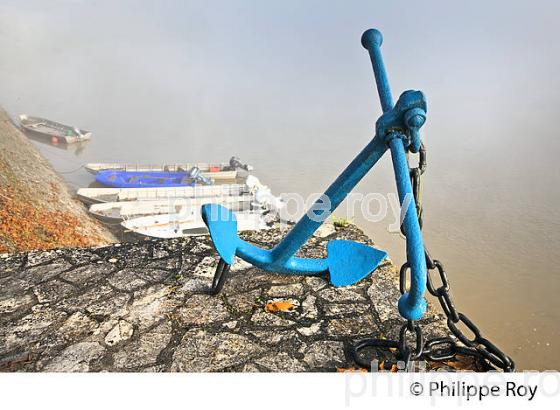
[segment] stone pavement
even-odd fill
[[[335,288],[322,278],[289,277],[263,272],[239,260],[234,266],[221,294],[213,297],[205,293],[210,286],[217,258],[208,237],[192,237],[178,240],[127,243],[92,249],[69,249],[22,254],[0,255],[0,371],[65,371],[76,372],[97,371],[198,372],[221,371],[268,371],[279,372],[332,371],[353,366],[348,350],[353,341],[367,336],[395,338],[402,321],[395,306],[399,296],[396,270],[388,260],[373,275],[351,287]],[[313,237],[300,253],[308,257],[323,257],[326,243],[331,238],[352,239],[371,244],[370,240],[356,227],[352,226],[322,231],[322,237]],[[423,323],[427,336],[447,334],[442,316],[430,307]],[[246,239],[263,246],[271,246],[284,235],[279,229],[242,234]]]

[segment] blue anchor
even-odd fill
[[[260,248],[240,239],[238,235],[235,215],[225,207],[215,204],[202,205],[202,215],[220,258],[213,281],[211,293],[216,294],[221,290],[230,267],[236,256],[264,270],[288,275],[327,276],[334,287],[347,286],[356,283],[374,271],[382,260],[387,256],[386,252],[356,242],[344,240],[334,240],[327,243],[327,259],[302,258],[293,256],[339,205],[356,185],[389,149],[391,154],[401,209],[404,213],[403,228],[406,238],[406,250],[411,272],[411,281],[409,290],[401,296],[398,305],[400,314],[408,320],[419,320],[425,312],[426,266],[424,246],[410,180],[407,152],[418,152],[421,143],[419,131],[425,122],[427,106],[424,93],[412,90],[405,91],[394,105],[380,49],[383,39],[379,30],[369,29],[361,36],[362,45],[368,50],[372,64],[383,113],[376,122],[374,137],[307,212],[293,227],[283,240],[270,250]]]

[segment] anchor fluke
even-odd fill
[[[347,286],[354,284],[373,272],[382,260],[387,256],[386,252],[371,247],[360,243],[344,240],[332,240],[327,245],[327,259],[315,259],[303,258],[276,253],[272,250],[261,249],[240,239],[237,233],[237,223],[234,212],[218,204],[204,204],[202,208],[202,217],[208,228],[216,249],[221,258],[215,274],[212,291],[215,295],[222,287],[230,265],[233,264],[236,255],[265,270],[294,275],[318,276],[328,274],[331,283],[336,287]]]
[[[356,242],[345,240],[332,240],[327,245],[327,260],[330,282],[337,287],[348,286],[358,282],[374,271],[382,260],[386,259],[387,253],[369,246]]]
[[[211,238],[218,253],[223,261],[229,265],[233,264],[239,240],[237,232],[237,221],[234,213],[227,208],[218,204],[203,204],[201,210],[202,218],[208,228]]]

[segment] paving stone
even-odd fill
[[[273,372],[302,372],[307,370],[307,367],[302,363],[296,359],[284,352],[279,353],[274,353],[263,357],[256,360],[255,363]]]
[[[113,363],[115,368],[120,370],[125,369],[131,369],[152,364],[156,364],[158,356],[168,343],[171,338],[171,325],[168,323],[163,323],[146,333],[142,334],[137,340],[135,340],[113,355]]]
[[[110,272],[114,270],[114,265],[106,262],[100,261],[102,263],[94,263],[90,265],[82,266],[71,270],[61,274],[61,278],[62,278],[79,286],[88,284],[88,282],[92,281],[97,281],[101,279]]]
[[[359,317],[332,319],[328,322],[326,329],[328,334],[332,336],[358,336],[374,334],[380,332],[372,316],[370,315],[364,315]]]
[[[345,365],[346,361],[344,353],[344,345],[342,342],[332,341],[319,341],[309,345],[309,346],[301,351],[304,354],[303,361],[309,365],[312,371],[314,369],[343,367]]]
[[[335,302],[333,303],[342,302],[358,302],[365,301],[364,296],[349,287],[343,288],[328,287],[328,288],[321,290],[318,294],[318,296],[328,302]]]
[[[64,350],[42,369],[43,371],[50,372],[86,372],[90,370],[90,363],[94,360],[101,358],[106,350],[97,342],[82,342],[70,346]]]
[[[311,319],[316,319],[318,316],[318,310],[316,306],[317,297],[310,295],[306,297],[302,303],[302,318]]]
[[[200,292],[204,292],[209,290],[211,286],[211,280],[205,280],[198,278],[184,278],[182,286],[182,291],[191,293]]]
[[[324,315],[328,317],[345,316],[349,315],[360,316],[372,312],[372,308],[366,304],[324,304],[323,308]]]
[[[243,366],[242,372],[247,373],[255,373],[260,372],[260,369],[255,365],[251,363],[248,363]]]
[[[28,253],[27,256],[26,267],[31,267],[51,261],[59,257],[59,255],[53,250],[49,251],[33,251]]]
[[[135,293],[133,302],[128,306],[128,315],[124,318],[133,324],[138,326],[142,329],[145,329],[164,318],[166,314],[171,313],[177,306],[180,302],[169,295],[173,292],[172,286],[157,285]]]
[[[136,276],[134,271],[131,269],[124,269],[112,275],[112,276],[108,281],[111,285],[120,290],[127,291],[132,291],[141,287],[147,284],[148,282]]]
[[[231,267],[230,271],[233,272],[237,272],[246,270],[252,268],[252,265],[240,258],[236,257],[234,263]],[[214,265],[214,269],[217,264],[217,260]],[[215,271],[212,271],[212,276],[214,272]]]
[[[283,285],[279,285],[270,287],[268,291],[266,292],[267,296],[272,297],[279,297],[302,296],[304,293],[304,286],[300,283],[295,283],[293,284]]]
[[[169,252],[165,249],[159,248],[154,248],[152,253],[154,258],[163,258],[169,256]]]
[[[63,298],[68,297],[76,293],[77,289],[73,286],[65,282],[55,279],[50,281],[43,283],[33,288],[33,292],[34,292],[37,298],[40,303],[50,302],[54,302]]]
[[[131,295],[123,293],[113,293],[111,297],[107,297],[103,300],[99,300],[88,303],[85,309],[89,314],[97,316],[118,317],[122,317],[128,314],[127,304],[131,298]]]
[[[34,302],[34,300],[32,296],[28,294],[16,297],[12,297],[0,300],[0,314],[2,315],[12,313],[18,310],[26,307],[30,307]]]
[[[207,256],[200,261],[195,268],[192,273],[193,276],[198,276],[210,279],[213,279],[214,275],[218,262],[218,258],[215,256]]]
[[[42,305],[35,305],[29,314],[18,320],[16,322],[0,328],[0,340],[2,340],[0,347],[0,354],[19,348],[31,349],[33,343],[37,341],[44,332],[48,331],[51,326],[65,319],[67,314]]]
[[[207,331],[199,329],[192,329],[185,334],[179,346],[175,351],[171,368],[172,371],[194,372],[192,371],[208,372],[217,371],[245,363],[255,356],[263,353],[265,349],[244,336],[232,333],[224,332],[217,334],[209,334]]]
[[[262,311],[254,313],[250,320],[256,325],[261,326],[289,327],[296,324],[294,321],[283,318],[271,313],[269,313]]]
[[[328,281],[322,278],[318,277],[307,277],[303,280],[305,280],[305,284],[310,287],[312,291],[316,292],[324,288],[328,285]]]
[[[124,320],[119,320],[117,323],[106,336],[104,340],[108,346],[114,346],[124,341],[128,340],[132,336],[134,332],[133,327],[130,323]]]
[[[233,294],[229,294],[225,295],[227,302],[236,312],[242,313],[251,313],[254,309],[259,308],[263,308],[261,299],[262,291],[263,290],[257,289],[250,291],[241,293]]]
[[[19,277],[27,282],[28,286],[35,285],[53,278],[62,272],[68,270],[73,266],[71,264],[63,260],[58,260],[51,264],[37,266],[25,269],[20,273],[18,275]]]
[[[319,323],[313,323],[311,326],[298,328],[297,330],[301,335],[306,336],[310,336],[318,334],[320,331],[322,322],[317,322]]]
[[[80,312],[76,312],[66,319],[66,320],[56,332],[58,336],[64,338],[65,341],[71,342],[75,342],[86,336],[90,335],[98,327],[98,323],[90,318],[86,315]]]
[[[144,269],[135,273],[138,278],[150,283],[158,283],[162,282],[167,278],[169,278],[172,274],[168,271],[163,269],[157,268],[152,268],[148,269]]]
[[[223,301],[218,297],[207,295],[193,295],[177,310],[176,315],[181,326],[189,326],[212,325],[218,322],[224,321],[230,317],[230,315]]]
[[[388,280],[389,278],[385,275],[380,275],[373,279],[373,284],[367,289],[367,294],[371,301],[382,322],[400,320],[402,319],[398,311],[397,303],[401,295],[397,286],[391,286],[392,281]]]
[[[252,330],[248,332],[258,340],[260,344],[270,346],[277,346],[281,344],[282,346],[293,345],[297,345],[302,344],[299,342],[298,333],[294,330],[290,330],[273,328],[269,330]]]

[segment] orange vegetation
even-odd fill
[[[61,247],[76,247],[91,246],[99,243],[99,238],[86,236],[79,232],[80,222],[76,217],[64,212],[48,210],[31,202],[23,196],[17,194],[12,188],[1,186],[0,191],[0,252],[7,252],[51,249]]]

